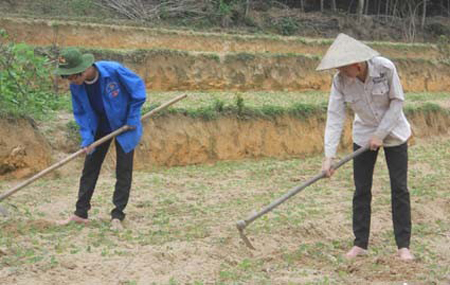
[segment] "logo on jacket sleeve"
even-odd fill
[[[117,97],[120,91],[119,85],[115,82],[111,82],[107,84],[106,90],[108,95],[112,97]]]

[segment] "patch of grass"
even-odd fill
[[[262,262],[257,259],[253,258],[245,258],[238,263],[232,265],[225,263],[221,264],[221,269],[219,273],[219,282],[224,282],[226,285],[230,282],[248,282],[258,280],[258,284],[269,284],[270,279],[268,275],[263,271],[261,269]]]
[[[169,110],[159,114],[161,115],[171,113],[171,114],[180,113],[185,114],[194,118],[200,118],[208,120],[215,119],[223,115],[236,115],[244,119],[254,117],[274,118],[281,115],[290,115],[295,117],[306,118],[311,115],[323,113],[326,109],[326,97],[325,93],[317,92],[308,92],[304,93],[290,92],[247,92],[243,93],[239,92],[189,92],[187,98],[181,101]],[[144,106],[144,113],[147,112],[166,101],[179,95],[179,92],[149,92],[148,96],[150,100]]]
[[[288,114],[309,115],[318,112],[325,113],[327,108],[329,92],[323,92],[314,91],[306,92],[271,92],[261,91],[259,92],[182,92],[188,95],[187,98],[177,103],[173,108],[179,110],[173,112],[190,112],[194,115],[199,116],[196,111],[191,111],[198,109],[198,113],[215,111],[218,113],[224,113],[232,107],[238,105],[237,98],[241,98],[239,103],[241,111],[243,110],[242,106],[249,108],[248,113],[258,113],[266,115],[277,114]],[[450,93],[406,93],[405,112],[440,112],[446,108],[441,106],[450,100]],[[181,92],[148,92],[148,100],[144,106],[145,110],[148,111],[165,102],[179,95]]]
[[[236,115],[243,119],[255,117],[270,118],[286,115],[304,119],[314,116],[325,120],[327,108],[328,93],[322,92],[209,92],[188,92],[188,98],[178,103],[168,111],[160,113],[159,115],[180,113],[195,118],[201,118],[207,120],[212,120],[224,115]],[[450,111],[440,105],[450,98],[450,94],[444,93],[408,93],[406,104],[404,110],[407,115],[422,114],[441,114],[448,115]],[[179,92],[149,92],[149,100],[144,107],[145,113],[164,102],[180,94]],[[428,102],[433,99],[435,102]]]
[[[428,49],[432,48],[436,49],[436,45],[435,44],[425,43],[411,43],[391,42],[380,42],[376,41],[378,42],[368,42],[369,45],[375,49],[379,48],[377,47],[384,48],[389,48],[401,50],[410,50],[425,51]]]
[[[407,103],[408,102],[421,102],[440,101],[449,100],[450,98],[450,93],[439,92],[435,93],[423,92],[412,92],[410,93],[406,93],[405,95]]]
[[[250,61],[254,61],[257,57],[257,55],[256,53],[252,53],[240,52],[241,53],[236,53],[226,54],[225,57],[225,63],[240,62],[245,63]]]
[[[81,142],[81,138],[79,134],[79,127],[76,123],[75,121],[70,121],[66,124],[67,130],[67,136],[68,140],[73,141],[77,141],[75,142],[79,143]]]
[[[441,114],[447,117],[450,113],[450,109],[447,109],[435,103],[430,103],[426,102],[422,104],[408,105],[404,108],[404,110],[406,115],[422,114],[426,116],[426,115],[437,114]]]

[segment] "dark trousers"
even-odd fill
[[[411,222],[410,195],[407,186],[407,174],[408,154],[407,143],[393,147],[384,147],[384,150],[389,173],[391,188],[391,202],[393,221],[395,239],[398,248],[409,248],[411,233]],[[371,211],[371,202],[372,196],[371,192],[374,168],[378,153],[378,151],[371,151],[369,150],[354,159],[353,165],[354,175],[355,191],[353,199],[353,231],[355,236],[354,245],[367,249],[370,231]],[[361,146],[354,144],[353,149],[356,150]]]
[[[75,214],[76,215],[83,218],[88,218],[88,212],[91,207],[90,202],[100,173],[101,167],[107,153],[111,140],[109,140],[96,148],[94,152],[86,156],[80,182],[78,197]],[[125,153],[119,143],[115,139],[116,153],[116,179],[115,190],[113,196],[113,203],[115,207],[111,212],[111,217],[121,220],[125,219],[125,213],[123,212],[128,202],[130,193],[132,179],[133,163],[134,150],[128,153]],[[99,134],[95,137],[98,139],[104,135]]]

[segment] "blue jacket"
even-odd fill
[[[113,131],[125,125],[137,127],[116,137],[118,141],[125,153],[128,153],[136,147],[142,135],[141,114],[141,108],[146,99],[146,89],[143,80],[137,75],[118,63],[109,61],[99,61],[93,64],[97,67],[100,74],[99,79],[101,93],[107,118]],[[79,126],[82,140],[81,147],[86,147],[93,143],[98,125],[98,119],[96,114],[90,104],[84,84],[82,85],[71,84],[70,88],[72,95],[72,103],[75,120]]]

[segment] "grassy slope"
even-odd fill
[[[313,105],[319,105],[326,104],[328,100],[328,93],[311,91],[312,92],[225,92],[186,92],[178,91],[176,92],[148,92],[148,98],[147,103],[162,102],[183,93],[188,94],[188,98],[178,103],[177,107],[192,109],[209,106],[217,100],[221,100],[228,104],[232,104],[235,100],[237,95],[241,96],[246,104],[253,107],[260,107],[266,105],[270,105],[284,107],[288,107],[300,102],[304,104]],[[450,93],[406,93],[406,104],[416,105],[414,104],[431,103],[442,104],[450,100]]]
[[[328,98],[328,93],[320,92],[216,92],[149,92],[147,101],[144,107],[144,112],[153,106],[161,104],[183,93],[188,94],[187,98],[179,102],[171,108],[173,112],[184,112],[194,117],[202,117],[207,119],[214,118],[221,113],[226,113],[226,110],[237,113],[238,98],[242,99],[243,108],[251,115],[274,116],[285,113],[302,116],[315,112],[325,115]],[[450,106],[450,93],[406,93],[405,111],[408,112],[420,110],[439,109],[439,106],[447,110]],[[225,110],[221,112],[221,108]]]

